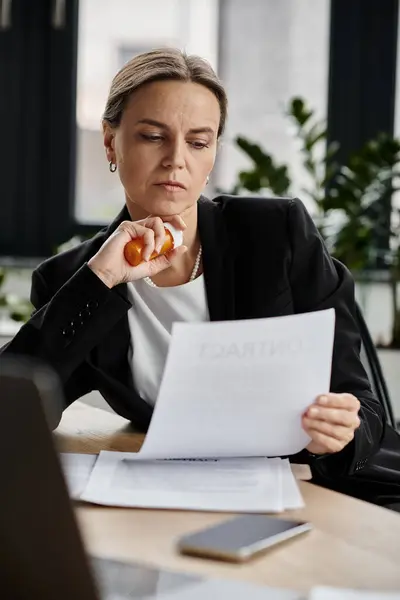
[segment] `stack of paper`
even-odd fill
[[[245,512],[277,511],[302,505],[301,497],[287,461],[265,457],[287,456],[302,450],[310,440],[301,425],[302,414],[315,400],[318,395],[329,391],[334,333],[335,314],[332,310],[276,318],[212,323],[176,323],[174,328],[163,378],[150,427],[139,454],[101,453],[80,496],[83,500],[110,505]]]
[[[95,463],[97,459],[97,455],[89,454],[65,453],[60,454],[61,464],[71,498],[78,499],[83,492],[88,482]]]
[[[73,459],[63,456],[63,463],[71,496],[75,498],[99,504],[117,506],[236,512],[278,512],[303,506],[302,498],[288,460],[260,458],[226,459],[155,460],[153,461],[141,460],[137,454],[110,452],[101,452],[95,464],[92,456],[82,455],[73,455]],[[80,456],[83,462],[79,466]]]

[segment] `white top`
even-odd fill
[[[141,280],[128,284],[129,299],[132,303],[132,307],[128,312],[128,319],[131,336],[131,345],[129,353],[129,360],[136,387],[141,397],[152,406],[156,402],[170,342],[173,322],[203,322],[209,320],[209,316],[203,274],[194,280],[183,285],[172,287],[153,287]]]

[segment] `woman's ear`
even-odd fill
[[[107,121],[103,121],[102,125],[103,131],[103,140],[104,146],[106,153],[107,161],[114,163],[116,162],[115,149],[115,130]]]

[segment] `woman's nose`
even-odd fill
[[[180,169],[185,166],[185,146],[184,142],[179,141],[175,141],[169,145],[169,146],[163,161],[163,166],[170,168],[175,168]]]

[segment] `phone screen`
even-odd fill
[[[312,526],[308,523],[297,522],[274,518],[263,515],[247,515],[226,521],[221,524],[187,536],[181,539],[179,544],[180,552],[200,555],[204,555],[237,560],[246,558],[274,544],[309,530]]]

